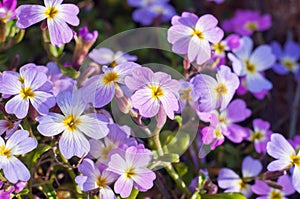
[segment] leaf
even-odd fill
[[[26,158],[28,165],[29,168],[31,168],[36,164],[38,159],[39,159],[42,154],[48,151],[52,148],[50,145],[43,144],[39,144],[36,149],[26,155],[27,158]]]
[[[159,156],[157,160],[159,161],[166,162],[170,162],[172,163],[179,162],[179,156],[178,154],[170,153],[168,154],[164,154],[163,156]]]
[[[247,198],[243,195],[239,193],[223,193],[219,194],[209,194],[201,195],[201,199],[245,199]]]
[[[197,192],[196,192],[192,195],[191,199],[201,199],[201,195]]]
[[[180,163],[174,164],[175,169],[180,177],[184,176],[188,171],[188,167],[182,162],[178,162]]]
[[[53,184],[47,183],[45,184],[44,185],[39,187],[43,192],[48,199],[58,199],[56,192],[52,185]]]

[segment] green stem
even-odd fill
[[[168,163],[166,167],[165,168],[166,170],[177,185],[182,191],[184,193],[188,196],[190,196],[191,195],[184,181],[182,180],[173,167],[171,163]],[[160,141],[159,136],[161,129],[161,128],[156,127],[154,131],[153,142],[159,156],[163,156],[164,154],[164,152]]]
[[[129,199],[136,199],[136,198],[138,195],[139,194],[139,190],[138,190],[134,188],[133,189],[129,197],[126,198]]]

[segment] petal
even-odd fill
[[[25,154],[26,153],[33,150],[33,149],[37,147],[37,140],[33,138],[29,137],[29,132],[25,130],[18,130],[12,134],[8,140],[6,144],[6,147],[10,149],[12,154],[17,155]]]
[[[4,72],[1,77],[2,78],[0,90],[0,93],[11,95],[14,95],[19,93],[21,89],[22,85],[20,81],[19,81],[17,76],[6,72]]]
[[[272,49],[272,53],[279,59],[283,56],[283,52],[281,47],[279,43],[277,42],[272,42],[270,45]]]
[[[196,24],[196,29],[201,31],[204,32],[211,29],[215,28],[217,25],[218,21],[213,15],[209,14],[204,14],[206,15],[201,16],[198,20]]]
[[[230,119],[231,122],[236,123],[234,122],[239,122],[243,121],[251,115],[251,110],[247,108],[245,101],[241,99],[237,99],[233,101],[232,101],[228,106],[226,110],[226,115],[228,119]]]
[[[71,91],[66,91],[62,93],[61,93],[56,97],[57,103],[59,107],[64,114],[65,115],[71,115],[78,116],[82,114],[85,108],[85,104],[82,98],[82,94],[80,91],[76,91],[70,92]]]
[[[267,169],[270,171],[277,171],[285,169],[289,166],[290,166],[290,159],[286,159],[288,158],[284,159],[281,159],[273,161],[272,162],[268,164]]]
[[[21,95],[17,95],[11,99],[6,103],[5,108],[6,112],[11,114],[15,114],[17,117],[17,118],[21,119],[23,118],[27,115],[29,107],[29,100],[27,99],[23,99]]]
[[[227,135],[225,136],[233,142],[235,143],[239,143],[241,142],[248,137],[248,133],[247,129],[238,125],[234,124],[231,124],[227,126],[227,128],[230,133]]]
[[[95,114],[91,113],[92,114],[87,114],[80,117],[80,124],[78,127],[78,129],[88,136],[95,139],[100,139],[104,137],[108,134],[109,130],[106,123],[100,120],[99,121],[97,117]]]
[[[30,101],[35,109],[41,114],[48,114],[50,108],[54,106],[56,103],[56,101],[54,97],[50,94],[45,92],[39,91],[35,91],[34,93],[34,97],[30,99]]]
[[[239,188],[238,181],[240,181],[240,178],[233,170],[225,168],[220,170],[218,178],[218,184],[222,189],[235,188],[233,187],[237,188],[234,190],[239,191]]]
[[[131,179],[125,179],[127,178],[123,175],[121,175],[115,183],[114,188],[115,193],[120,194],[121,197],[124,198],[128,197],[130,194],[132,190],[133,186],[133,180]]]
[[[134,146],[130,146],[126,151],[125,156],[126,161],[128,165],[135,165],[133,166],[137,168],[140,167],[146,167],[150,162],[152,158],[152,153],[150,150],[144,149],[138,149],[138,148]]]
[[[140,67],[133,70],[132,71],[132,76],[127,76],[125,79],[125,83],[127,87],[133,91],[135,91],[144,87],[150,82],[152,81],[153,74],[154,74],[152,70],[148,68],[144,67]]]
[[[286,67],[281,64],[277,63],[275,63],[272,68],[273,68],[273,70],[277,73],[281,75],[284,75],[289,73],[289,71]]]
[[[164,96],[160,97],[159,98],[168,117],[173,120],[174,118],[174,112],[179,110],[179,104],[177,99],[173,93],[169,91],[164,91]]]
[[[110,187],[108,187],[100,189],[99,194],[99,198],[108,199],[116,199],[116,197],[113,191]]]
[[[111,50],[107,48],[101,48],[97,49],[93,49],[89,54],[89,58],[91,58],[91,59],[99,64],[109,64],[114,61],[114,52]]]
[[[268,90],[272,89],[272,83],[264,77],[259,73],[254,73],[256,74],[250,74],[246,76],[246,82],[248,90],[253,93],[257,93],[262,91],[264,90]]]
[[[61,4],[63,1],[64,0],[44,0],[44,3],[46,7],[54,7]]]
[[[45,19],[46,19],[46,17],[44,13],[46,10],[47,9],[43,6],[39,5],[22,5],[18,7],[16,11],[16,15],[18,19],[18,20],[16,24],[19,28],[26,28]]]
[[[59,148],[62,154],[65,158],[69,159],[74,156],[81,157],[89,152],[90,148],[89,142],[88,141],[85,136],[81,132],[77,131],[72,132],[65,130],[65,131],[62,135],[59,141]]]
[[[154,181],[156,177],[155,173],[151,170],[147,168],[137,168],[136,170],[135,168],[136,175],[132,177],[132,178],[136,184],[137,184],[144,189],[147,190],[151,189],[153,186],[153,181]]]
[[[79,13],[79,9],[76,5],[72,4],[62,4],[61,7],[61,9],[59,13],[62,14],[59,16],[63,18],[61,19],[68,23],[72,25],[73,26],[78,26],[80,22],[79,19],[76,15]]]
[[[285,194],[287,196],[292,194],[295,193],[295,188],[294,190],[293,186],[290,176],[286,174],[287,175],[280,176],[278,179],[277,183],[283,187],[283,190],[282,190]]]
[[[252,51],[253,46],[253,42],[251,38],[247,37],[242,37],[241,42],[241,44],[239,48],[233,50],[234,54],[238,56],[237,57],[241,60],[248,60]]]
[[[99,108],[104,106],[110,103],[112,100],[115,94],[115,89],[114,82],[110,82],[112,83],[106,84],[102,83],[97,85],[95,93],[95,98],[93,101],[95,108]],[[100,76],[99,81],[103,82],[103,77],[101,77]]]
[[[233,70],[238,76],[242,76],[245,75],[245,70],[242,63],[236,56],[231,53],[227,53],[229,54],[227,55],[229,60],[232,62],[232,66]]]
[[[270,127],[270,123],[261,119],[256,119],[254,120],[253,121],[253,127],[255,131],[260,131],[258,130],[263,131],[268,131]]]
[[[268,195],[271,190],[271,188],[264,182],[260,180],[255,180],[255,184],[251,186],[252,191],[256,194],[261,195]]]
[[[267,145],[267,153],[274,158],[277,159],[285,160],[290,161],[290,155],[295,154],[295,151],[288,141],[280,134],[276,133],[275,133],[271,135],[271,140]],[[280,168],[277,170],[281,169],[283,168]]]
[[[191,38],[193,33],[193,29],[189,27],[182,25],[177,25],[170,27],[170,29],[168,30],[168,34],[167,38],[169,42],[173,44],[179,40],[185,38]]]
[[[24,83],[25,87],[28,87],[32,89],[33,90],[35,90],[39,88],[44,85],[47,80],[47,77],[45,73],[41,72],[40,72],[36,69],[32,69],[28,70],[25,70],[22,74],[24,79]]]
[[[56,18],[54,19],[47,19],[47,23],[49,31],[51,44],[55,46],[60,46],[63,44],[68,43],[72,40],[73,36],[73,32],[72,30],[63,19]]]
[[[258,72],[259,71],[263,71],[272,67],[276,60],[276,58],[272,52],[272,50],[270,46],[266,45],[262,45],[258,47],[257,47],[251,55],[249,61],[251,63],[255,65]]]
[[[203,33],[203,37],[209,41],[214,44],[219,43],[222,39],[224,35],[224,33],[222,29],[218,27],[215,27],[215,28],[208,30],[204,32]]]
[[[121,175],[124,173],[125,173],[126,167],[126,163],[124,159],[118,154],[114,154],[110,157],[110,161],[108,163],[108,171],[114,172],[115,173]]]
[[[300,173],[300,168],[299,166],[295,166],[294,171],[293,169],[292,182],[294,187],[297,192],[300,193],[300,177],[299,179]],[[298,154],[299,156],[299,153]]]
[[[37,127],[38,131],[43,135],[46,136],[54,136],[62,132],[66,129],[65,125],[63,123],[64,116],[61,115],[56,113],[49,113],[49,115],[39,117],[37,120],[39,121],[39,125]]]
[[[248,156],[243,160],[242,165],[242,174],[244,178],[250,177],[254,177],[258,175],[262,170],[262,165],[260,161],[252,158],[253,157]]]
[[[188,48],[191,38],[192,37],[183,37],[181,38],[174,43],[172,47],[172,51],[178,54],[187,54],[188,52]]]
[[[296,60],[298,60],[300,56],[300,48],[299,44],[295,43],[297,42],[291,41],[287,41],[285,44],[284,48],[285,52],[285,54]]]
[[[94,163],[91,159],[85,158],[82,162],[78,167],[79,172],[83,174],[85,176],[93,176],[96,174],[94,173],[95,167]]]
[[[4,175],[7,180],[14,184],[18,182],[19,180],[24,181],[28,181],[30,178],[30,173],[26,166],[18,159],[16,157],[12,156],[3,164],[2,163]]]

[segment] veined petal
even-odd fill
[[[55,46],[60,46],[63,44],[68,43],[72,40],[73,36],[73,32],[72,30],[63,19],[56,18],[54,19],[47,19],[47,23],[49,31],[51,44]]]
[[[237,188],[236,191],[239,191],[239,188],[238,181],[241,180],[239,176],[232,170],[230,169],[225,168],[220,170],[218,178],[218,185],[223,189],[233,188],[235,187]]]
[[[48,115],[42,116],[37,118],[38,122],[39,120],[39,124],[37,127],[38,130],[42,135],[47,136],[54,136],[62,132],[66,129],[65,125],[63,123],[64,116],[61,115],[56,113],[49,113]]]
[[[85,108],[85,104],[86,105],[83,100],[82,97],[81,91],[77,91],[69,92],[71,91],[66,91],[61,93],[56,97],[57,103],[64,115],[71,115],[78,116],[82,114]]]
[[[103,198],[104,199],[104,198],[111,199],[116,199],[116,197],[113,191],[110,187],[106,186],[108,187],[100,189],[99,194],[99,198]]]
[[[8,101],[5,106],[5,109],[7,113],[14,114],[18,117],[16,118],[22,119],[27,115],[29,107],[29,99],[23,99],[21,95],[19,95],[21,94],[17,95]]]
[[[17,155],[25,154],[26,153],[33,150],[37,145],[37,140],[33,138],[29,137],[29,132],[25,130],[18,130],[12,134],[8,140],[6,144],[6,147],[10,149],[12,154]]]
[[[35,90],[39,88],[44,85],[44,84],[47,80],[47,78],[46,74],[35,69],[31,69],[33,70],[25,70],[23,73],[24,83],[25,87],[28,87],[32,89],[33,90]]]
[[[204,32],[203,33],[203,37],[212,43],[215,44],[219,42],[220,42],[224,35],[224,31],[220,28],[219,27],[215,27],[215,28],[208,30]]]
[[[44,13],[46,10],[47,9],[43,6],[39,5],[20,5],[16,10],[16,15],[18,19],[17,23],[15,24],[20,28],[26,28],[45,19],[46,19],[46,17]]]
[[[1,77],[2,79],[0,89],[0,93],[12,95],[18,94],[20,91],[22,87],[22,85],[20,81],[19,81],[17,76],[6,72],[4,72]]]
[[[245,74],[245,70],[241,61],[241,60],[238,59],[234,54],[230,53],[228,53],[228,57],[231,62],[232,62],[232,66],[234,73],[235,73],[239,76],[244,76]]]
[[[284,159],[282,159],[276,160],[271,162],[271,163],[268,164],[267,169],[270,171],[277,171],[285,169],[289,166],[290,166],[290,158],[288,157]]]
[[[62,4],[61,6],[60,13],[59,17],[60,17],[66,22],[73,26],[78,26],[80,22],[78,17],[76,16],[79,12],[79,8],[76,5],[72,4]]]
[[[16,184],[19,180],[24,181],[28,181],[30,178],[30,173],[26,166],[18,159],[16,157],[12,156],[4,163],[2,163],[2,166],[5,178],[12,183]]]
[[[178,111],[179,109],[179,104],[177,99],[173,93],[169,91],[164,91],[164,96],[158,98],[162,104],[165,111],[167,115],[170,119],[174,119],[174,111]]]
[[[108,134],[109,130],[106,123],[97,119],[97,116],[94,114],[85,114],[87,115],[82,115],[80,118],[80,124],[78,127],[80,131],[81,131],[88,136],[95,139],[100,139],[104,137]]]
[[[208,41],[204,40],[200,40],[200,44],[199,42],[200,47],[197,53],[199,54],[197,54],[197,58],[196,60],[197,64],[201,65],[202,64],[209,60],[211,57],[211,48]]]
[[[239,48],[233,50],[233,51],[237,56],[240,60],[248,60],[251,54],[253,47],[253,42],[251,38],[247,37],[242,37],[240,46],[239,47]]]
[[[105,48],[101,48],[97,49],[93,49],[89,54],[89,58],[90,58],[94,61],[99,64],[109,64],[114,61],[114,53],[111,49]]]
[[[128,179],[124,176],[126,175],[121,175],[115,183],[114,188],[115,193],[116,193],[120,194],[122,198],[125,198],[129,196],[132,190],[133,186],[133,181],[132,179]]]
[[[217,25],[218,21],[213,15],[209,14],[204,14],[206,15],[201,16],[198,20],[196,24],[196,29],[200,30],[200,31],[204,32],[211,29],[215,28]]]
[[[300,177],[299,179],[300,173],[300,168],[299,166],[295,166],[293,171],[292,180],[293,185],[295,189],[299,194],[300,192]],[[300,153],[297,154],[300,155]]]
[[[254,64],[258,72],[259,71],[263,71],[267,69],[272,67],[276,60],[276,58],[273,53],[272,55],[272,48],[266,45],[262,45],[258,47],[257,47],[251,55],[249,61],[250,63]]]
[[[34,97],[30,99],[30,101],[35,109],[41,114],[48,114],[50,108],[54,106],[56,103],[56,101],[54,97],[50,94],[45,92],[39,91],[35,91],[34,93]]]
[[[168,30],[168,34],[167,38],[169,42],[173,44],[177,41],[183,38],[191,38],[193,33],[193,29],[183,25],[177,25],[170,27],[170,29]]]
[[[254,177],[258,175],[262,170],[262,165],[260,161],[252,158],[251,156],[248,156],[243,160],[242,165],[242,173],[243,177],[247,178],[248,177]]]
[[[110,161],[108,163],[108,171],[110,171],[117,174],[121,175],[125,173],[126,167],[126,163],[124,159],[118,154],[114,154],[110,157]]]
[[[172,48],[172,52],[173,51],[178,54],[186,54],[188,53],[188,49],[189,43],[191,39],[191,37],[183,37],[179,39],[173,44]]]
[[[90,148],[89,142],[88,141],[84,135],[84,134],[78,131],[74,131],[72,132],[65,130],[61,137],[59,141],[59,148],[62,154],[65,158],[69,159],[74,156],[81,157],[89,152]]]
[[[56,7],[56,6],[61,4],[63,1],[64,0],[44,0],[44,3],[46,7]]]
[[[125,82],[126,86],[134,92],[134,91],[142,88],[146,86],[147,84],[148,83],[152,81],[153,71],[148,68],[144,67],[140,67],[133,70],[132,71],[132,76],[128,76],[125,78]],[[137,78],[138,77],[140,78]]]
[[[136,168],[135,171],[137,175],[133,176],[132,178],[136,184],[137,184],[144,189],[147,190],[153,187],[153,180],[155,180],[156,176],[154,172],[151,170],[147,168]]]
[[[95,99],[92,101],[95,107],[95,108],[99,108],[104,106],[110,103],[112,100],[115,94],[115,89],[114,82],[112,82],[108,84],[101,83],[97,85],[95,92]],[[99,81],[103,82],[103,76],[99,78]]]

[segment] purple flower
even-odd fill
[[[266,151],[267,142],[271,141],[270,140],[270,137],[272,133],[273,132],[269,130],[270,126],[270,123],[261,119],[257,119],[253,120],[253,127],[254,131],[251,131],[250,129],[249,140],[254,143],[254,146],[257,153],[265,153]]]
[[[226,109],[220,112],[214,111],[208,113],[204,112],[198,112],[199,117],[203,121],[212,123],[209,127],[203,128],[202,133],[202,141],[206,144],[211,144],[211,148],[212,150],[217,146],[222,144],[224,140],[224,135],[233,142],[238,143],[242,142],[248,135],[248,131],[244,128],[234,123],[243,121],[251,115],[251,110],[247,109],[245,101],[240,99],[236,99],[230,103]]]
[[[15,73],[5,72],[2,75],[2,79],[1,83],[0,92],[7,95],[13,95],[14,97],[7,102],[5,106],[6,113],[14,114],[20,119],[24,118],[27,114],[29,109],[30,102],[36,110],[41,114],[47,114],[50,108],[55,105],[55,98],[48,92],[49,88],[46,90],[45,85],[47,82],[47,78],[46,74],[33,67],[27,67],[20,70],[20,75]]]
[[[232,62],[234,72],[239,76],[245,76],[246,84],[249,91],[255,93],[261,92],[263,90],[270,90],[272,87],[272,83],[265,78],[261,73],[262,72],[272,67],[275,62],[276,58],[272,53],[271,47],[267,45],[261,45],[252,52],[253,42],[251,38],[247,37],[243,37],[241,40],[241,46],[233,51],[234,55],[229,52],[228,57]]]
[[[5,22],[3,23],[7,23],[9,21],[13,20],[15,17],[15,12],[17,4],[17,0],[2,0],[2,2],[0,2],[0,21]]]
[[[273,67],[273,70],[277,73],[283,75],[288,73],[289,72],[294,72],[292,73],[296,74],[299,68],[299,64],[298,61],[300,57],[300,45],[297,43],[293,41],[287,41],[284,46],[284,49],[281,48],[279,43],[277,42],[273,42],[271,43],[272,51],[276,57],[278,61]]]
[[[179,110],[179,104],[177,99],[180,86],[179,82],[177,80],[171,79],[171,76],[165,73],[161,72],[154,72],[148,68],[144,67],[139,67],[132,71],[132,76],[127,76],[125,79],[126,86],[131,89],[133,93],[131,97],[133,107],[138,109],[141,115],[148,118],[155,116],[161,110],[165,111],[165,113],[170,119],[174,119],[174,112]]]
[[[54,113],[50,113],[45,116],[38,117],[39,124],[37,128],[40,133],[45,136],[54,136],[63,133],[59,140],[59,148],[62,154],[65,158],[69,159],[73,156],[82,157],[83,155],[88,153],[90,149],[90,145],[86,137],[87,136],[96,139],[100,139],[104,137],[108,134],[108,130],[106,118],[99,114],[99,115],[91,113],[89,114],[83,114],[85,109],[86,104],[81,97],[83,97],[79,91],[74,91],[73,93],[66,91],[67,92],[60,93],[57,97],[57,103],[63,114]]]
[[[224,34],[224,32],[217,26],[218,20],[213,16],[208,14],[204,15],[199,18],[193,13],[184,12],[181,17],[177,16],[172,18],[172,27],[168,31],[168,41],[173,45],[172,49],[175,53],[182,54],[187,54],[188,60],[191,62],[196,61],[197,64],[203,64],[211,58],[211,49],[210,42],[214,44],[220,42]]]
[[[255,183],[251,188],[254,194],[260,195],[256,198],[258,199],[271,199],[276,198],[285,199],[289,199],[285,196],[288,196],[294,193],[295,191],[291,182],[291,180],[289,176],[287,175],[283,175],[278,178],[277,184],[281,186],[282,186],[283,189],[282,190],[274,188],[269,187],[266,182],[260,180],[256,180]]]
[[[129,138],[130,132],[128,132],[129,134],[123,130],[129,130],[124,128],[123,126],[122,128],[116,124],[110,124],[108,125],[109,129],[109,134],[102,140],[97,140],[93,139],[89,140],[91,148],[89,153],[92,157],[93,158],[97,159],[97,163],[107,163],[108,158],[109,154],[112,150],[117,148],[122,145],[126,144],[128,146],[136,146],[137,144],[136,140],[133,138]]]
[[[244,77],[240,77],[240,84],[238,88],[236,93],[239,95],[243,95],[247,93],[248,92],[247,83],[246,85],[246,80],[245,75]],[[255,97],[260,100],[264,99],[264,98],[269,92],[269,91],[265,89],[259,92],[256,92],[252,93],[254,97]],[[260,74],[264,76],[264,73],[262,73]]]
[[[147,6],[151,4],[162,3],[166,3],[170,1],[171,0],[127,0],[128,4],[133,7],[143,7]]]
[[[293,185],[297,192],[300,193],[300,177],[299,179],[300,173],[300,151],[297,152],[297,155],[295,150],[290,144],[281,134],[276,133],[271,135],[271,141],[267,143],[267,153],[272,157],[276,159],[276,160],[271,162],[268,166],[267,169],[270,171],[274,171],[288,169],[292,167],[293,167],[292,182]]]
[[[208,75],[203,74],[199,74],[194,77],[190,82],[194,85],[194,89],[198,96],[198,100],[196,109],[201,112],[208,112],[220,108],[221,111],[225,109],[229,103],[239,85],[239,80],[236,74],[232,73],[229,67],[223,65],[217,72],[216,79]]]
[[[237,10],[233,18],[228,20],[225,20],[222,25],[225,31],[234,32],[245,36],[249,36],[253,34],[254,31],[264,31],[270,28],[271,26],[271,15],[267,14],[260,16],[260,13],[256,11],[248,10]]]
[[[116,197],[114,193],[110,187],[108,186],[112,183],[117,179],[117,175],[109,171],[102,166],[100,165],[95,165],[93,161],[89,159],[84,159],[82,163],[80,164],[78,168],[79,172],[83,174],[82,176],[77,176],[75,179],[76,183],[77,183],[79,188],[84,191],[90,191],[99,188],[99,198],[115,199]]]
[[[151,25],[156,18],[160,17],[160,19],[162,22],[166,22],[170,21],[172,17],[176,14],[174,7],[166,3],[150,3],[149,5],[142,7],[138,9],[133,12],[133,20],[142,24],[143,25]]]
[[[223,189],[225,189],[225,192],[240,192],[242,193],[248,198],[252,195],[251,186],[249,183],[252,179],[252,178],[257,176],[261,171],[262,169],[262,165],[259,160],[256,160],[249,156],[248,156],[243,160],[242,165],[242,178],[239,177],[233,170],[226,168],[220,170],[218,178],[218,185]]]
[[[104,65],[109,65],[113,67],[114,67],[122,63],[129,62],[131,61],[132,62],[137,60],[137,56],[127,54],[121,51],[118,51],[115,53],[111,50],[107,48],[101,48],[97,49],[93,49],[89,54],[89,57],[94,61],[99,64]]]
[[[119,177],[115,183],[114,187],[114,191],[119,194],[124,198],[129,196],[133,187],[133,186],[141,191],[146,191],[150,189],[153,185],[153,181],[155,180],[156,176],[154,172],[146,167],[150,162],[152,158],[152,154],[150,150],[145,149],[143,145],[138,145],[137,147],[133,146],[127,148],[124,154],[120,153],[116,153],[111,155],[107,170],[119,175]]]
[[[186,106],[188,104],[192,107],[194,108],[199,97],[195,91],[194,89],[194,85],[190,82],[187,81],[183,79],[181,79],[178,81],[181,85],[179,92],[180,96],[179,98],[180,106],[180,111],[182,111]]]
[[[96,30],[92,31],[94,32],[89,32],[88,28],[89,27],[85,26],[84,27],[79,29],[78,33],[78,37],[81,38],[82,41],[87,42],[95,41],[97,39],[98,35],[98,31]]]
[[[52,45],[57,46],[61,46],[62,44],[69,43],[73,37],[73,32],[71,28],[67,24],[74,26],[79,26],[79,19],[76,15],[79,13],[79,9],[76,5],[72,4],[62,4],[62,0],[44,0],[45,6],[37,5],[22,5],[16,9],[16,13],[18,20],[16,24],[19,28],[26,28],[47,18],[47,26],[49,30],[50,40]]]
[[[19,125],[21,122],[21,120],[14,122],[13,122],[6,120],[0,120],[0,135],[2,135],[5,131],[6,133],[5,139],[9,138],[16,130],[19,126]]]
[[[94,106],[94,107],[99,108],[104,106],[111,102],[116,93],[115,89],[121,89],[119,85],[124,85],[125,83],[124,81],[125,77],[126,77],[132,73],[133,69],[140,67],[140,65],[133,62],[126,62],[121,64],[120,64],[112,68],[105,66],[102,67],[104,74],[96,75],[92,77],[88,80],[85,83],[82,89],[83,95],[86,96],[84,100],[87,102],[92,102]]]
[[[1,136],[0,139],[0,168],[3,169],[4,175],[6,179],[12,183],[17,183],[19,180],[24,181],[28,181],[30,178],[30,173],[28,169],[26,167],[20,160],[15,157],[15,155],[22,155],[27,153],[33,150],[37,146],[37,142],[36,139],[29,137],[29,132],[25,130],[18,130],[8,139],[6,143],[4,141]]]

